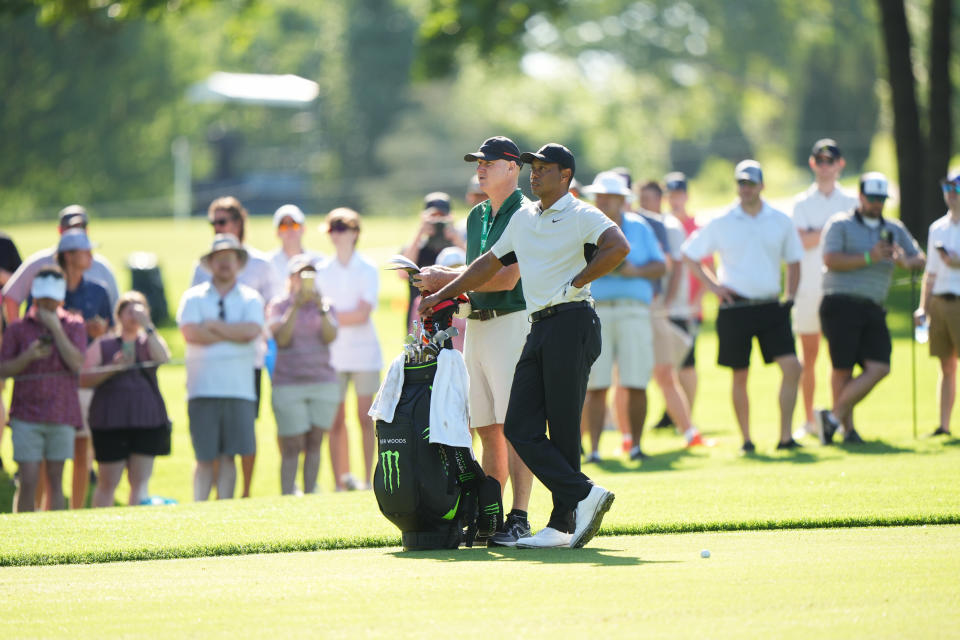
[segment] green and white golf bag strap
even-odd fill
[[[485,538],[491,536],[502,526],[504,522],[500,482],[494,478],[486,475],[470,449],[466,448],[452,448],[452,459],[457,482],[462,488],[464,497],[461,501],[462,519],[467,527],[465,538],[466,546],[470,547],[477,535]]]

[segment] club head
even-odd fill
[[[440,330],[435,333],[431,339],[432,344],[442,344],[451,337],[446,330]]]
[[[452,326],[447,329],[446,328],[446,332],[450,338],[451,338],[455,337],[459,335],[459,330],[455,327]]]
[[[407,345],[415,344],[416,340],[413,334],[408,334],[405,339],[404,343]]]

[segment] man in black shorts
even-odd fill
[[[719,345],[718,364],[733,369],[733,403],[743,438],[742,452],[751,453],[756,449],[750,437],[747,379],[753,337],[757,337],[765,363],[776,362],[783,372],[779,396],[781,425],[778,449],[793,449],[800,446],[792,438],[791,425],[802,368],[796,355],[790,312],[799,281],[802,246],[789,217],[762,201],[763,177],[760,164],[752,160],[746,160],[737,165],[735,173],[740,201],[724,214],[713,219],[685,242],[682,250],[687,267],[721,300],[716,325]],[[719,256],[721,265],[716,274],[700,261],[714,253]],[[786,299],[782,303],[779,299],[781,284],[781,261],[787,265]]]
[[[819,311],[822,330],[828,342],[833,370],[832,374],[833,412],[823,410],[820,415],[822,424],[821,441],[829,445],[836,430],[842,430],[844,444],[863,443],[853,424],[852,410],[890,370],[891,339],[885,320],[886,312],[883,305],[889,290],[895,263],[906,269],[923,269],[926,258],[914,239],[899,220],[884,218],[882,214],[888,191],[888,181],[882,173],[870,172],[860,177],[859,207],[853,211],[834,215],[824,228],[822,246],[826,271],[823,278],[823,297]],[[853,377],[854,365],[861,365],[861,374]]]

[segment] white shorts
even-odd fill
[[[795,298],[793,310],[793,318],[794,332],[797,334],[821,334],[821,328],[819,314],[819,308],[822,297],[822,292],[818,290],[807,291],[799,290]]]
[[[516,365],[522,351],[530,326],[526,312],[520,310],[513,313],[483,321],[476,319],[468,320],[464,345],[464,357],[469,379],[469,396],[470,426],[474,428],[504,423]]]
[[[587,387],[591,390],[610,388],[613,366],[617,366],[620,385],[626,388],[645,389],[649,383],[654,363],[653,340],[649,305],[636,300],[618,299],[620,300],[597,302],[596,311],[601,324],[601,352],[591,369]]]

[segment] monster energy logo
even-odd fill
[[[383,473],[384,487],[391,494],[400,486],[399,451],[385,451],[381,453],[381,465]],[[394,487],[394,470],[396,478],[396,487]]]

